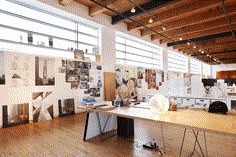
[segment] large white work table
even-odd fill
[[[192,130],[195,137],[195,141],[194,150],[197,142],[200,148],[201,147],[198,141],[198,132],[200,131],[204,132],[210,132],[219,134],[226,135],[236,136],[236,115],[226,115],[210,113],[206,111],[197,110],[185,109],[174,111],[167,111],[157,112],[150,109],[139,107],[141,108],[135,107],[119,107],[109,111],[98,110],[94,109],[89,112],[87,116],[86,126],[85,131],[85,140],[88,129],[89,117],[88,115],[93,113],[98,116],[104,115],[116,117],[116,116],[134,119],[139,119],[151,121],[155,122],[159,124],[171,125],[175,125],[184,128],[184,133],[181,147],[179,156],[181,156],[182,149],[185,137],[186,129]],[[103,124],[107,126],[107,118]],[[90,124],[90,127],[92,126],[97,127],[93,124]],[[202,151],[202,156],[205,156],[203,152]],[[90,128],[94,131],[95,128]],[[94,119],[92,122],[91,123],[94,123]],[[206,154],[207,157],[207,151]],[[100,132],[101,133],[101,128]],[[206,142],[205,145],[206,147]]]

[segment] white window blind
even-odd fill
[[[168,51],[168,70],[171,71],[184,72],[188,72],[188,57],[187,57],[183,55],[172,51]]]
[[[69,18],[63,15],[67,13],[60,10],[60,13],[53,11],[53,8],[45,5],[44,8],[34,6],[40,2],[31,3],[35,5],[29,6],[29,4],[25,4],[18,1],[8,0],[2,0],[0,3],[0,32],[5,32],[0,34],[0,43],[4,43],[5,46],[15,44],[20,44],[22,49],[25,45],[25,49],[28,50],[30,46],[47,49],[47,53],[53,50],[63,51],[70,53],[77,48],[87,52],[87,54],[93,55],[94,49],[99,47],[99,28],[97,27],[87,25],[77,21],[73,19],[74,17]],[[0,45],[0,50],[5,50],[18,51],[12,48],[19,46],[8,47],[4,47]],[[32,42],[28,41],[29,36],[32,36]],[[43,50],[41,54],[44,52]]]
[[[159,69],[163,70],[163,59],[162,48],[159,47],[153,44],[137,39],[138,38],[134,39],[133,36],[131,40],[127,35],[126,37],[116,34],[116,46],[115,44],[116,52],[116,63],[119,64],[125,64],[143,67]]]
[[[202,74],[204,74],[208,76],[211,76],[211,65],[203,63],[202,64],[203,68],[202,66]]]
[[[191,58],[190,61],[190,73],[193,74],[202,74],[202,63],[199,61]]]

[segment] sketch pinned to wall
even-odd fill
[[[7,54],[7,67],[9,68],[8,71],[10,73],[9,78],[10,86],[13,87],[25,87],[30,85],[30,56],[28,55],[20,54],[14,53],[16,54]]]
[[[142,80],[144,79],[145,71],[143,67],[137,67],[137,88],[142,88]]]
[[[14,126],[18,125],[23,124],[29,123],[29,104],[27,103],[21,103],[23,104],[6,105],[3,106],[3,128]]]
[[[5,61],[4,53],[2,52],[0,52],[0,85],[4,85],[5,83],[5,72],[4,59]]]
[[[54,85],[55,85],[55,60],[50,58],[39,57],[35,57],[35,85],[37,86]]]
[[[120,97],[118,98],[125,99],[136,99],[137,101],[137,80],[134,78],[137,78],[137,68],[132,66],[124,65],[117,65],[116,70],[116,94]]]
[[[148,89],[155,89],[156,87],[156,71],[154,70],[149,69],[145,69],[145,80],[148,84]]]
[[[60,67],[59,68],[59,73],[65,73],[66,69],[66,60],[61,60],[61,64],[62,63]]]
[[[183,75],[184,79],[184,85],[187,90],[187,94],[192,94],[191,83],[191,77],[192,75],[188,73],[184,73]]]
[[[37,122],[46,120],[50,120],[53,119],[53,107],[52,92],[36,92],[38,93],[33,93],[33,97],[32,95],[33,101],[32,100],[33,109],[33,122]]]
[[[66,99],[58,100],[59,116],[60,117],[64,116],[71,115],[75,114],[74,103],[74,99],[72,98],[70,99]]]

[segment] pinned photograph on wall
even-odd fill
[[[101,65],[97,65],[97,70],[102,70],[102,66]]]
[[[138,79],[137,82],[137,88],[142,88],[142,80],[144,79]]]
[[[33,102],[32,100],[33,110],[33,122],[37,122],[46,120],[50,120],[53,119],[53,107],[52,92],[36,92],[38,93],[33,93],[32,96]]]
[[[80,82],[80,89],[89,89],[89,85],[88,82]]]
[[[36,86],[49,85],[55,85],[55,60],[50,58],[39,57],[35,57],[35,84]]]
[[[80,75],[83,76],[89,76],[89,69],[85,68],[80,68]]]
[[[84,91],[84,94],[90,94],[90,89],[88,89]]]
[[[80,81],[87,82],[89,82],[89,76],[81,76],[80,79]]]
[[[84,60],[84,54],[83,50],[75,50],[74,53],[74,57],[75,59]]]
[[[75,66],[75,61],[66,60],[66,69],[71,70],[73,70]]]
[[[6,105],[5,105],[2,107],[3,111],[3,128],[14,126],[18,125],[23,124],[29,123],[29,104],[27,103],[21,103],[23,104]]]
[[[66,82],[70,82],[79,81],[80,77],[76,70],[66,70]]]
[[[75,82],[71,82],[71,89],[75,90],[78,89],[79,85],[79,81],[73,81]]]
[[[5,83],[5,74],[4,61],[4,53],[0,52],[0,85],[4,85]]]
[[[142,67],[137,67],[137,73],[138,79],[143,79],[144,77],[144,68]],[[141,88],[141,87],[140,86],[140,88]]]
[[[74,103],[74,98],[70,98],[72,99],[68,99],[58,100],[59,116],[59,117],[68,116],[66,115],[71,115],[75,114]]]
[[[102,86],[102,82],[101,79],[98,79],[97,86],[99,88],[103,87]]]
[[[148,89],[155,89],[156,87],[156,71],[154,70],[149,69],[145,69],[145,80],[148,84]]]
[[[100,97],[100,88],[90,88],[90,96],[95,97]]]
[[[60,68],[59,66],[59,73],[65,73],[66,69],[66,60],[62,60],[62,64]]]
[[[89,62],[76,62],[75,67],[76,68],[80,68],[91,69],[91,63]]]

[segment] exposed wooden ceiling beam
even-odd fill
[[[97,5],[90,7],[89,10],[89,16],[93,16],[92,17],[104,12],[104,11],[108,10],[107,9],[101,6]],[[108,0],[101,2],[102,3],[106,6],[108,7],[112,7],[110,6],[117,0]]]
[[[219,58],[220,62],[221,61],[233,60],[236,61],[236,58]],[[205,60],[202,61],[206,62],[211,62],[212,60],[213,59],[209,59]]]
[[[59,0],[59,4],[63,5],[64,7],[67,3],[68,4],[74,0]]]
[[[212,52],[208,52],[206,53],[210,55],[211,54],[222,54],[227,53],[236,52],[236,49],[231,50],[219,51]],[[199,53],[195,53],[190,56],[205,56],[206,54]]]
[[[154,16],[158,17],[158,19],[154,19],[154,21],[151,25],[148,21],[149,19],[149,17],[144,18],[138,21],[138,22],[150,27],[151,26],[155,26],[155,24],[157,24],[161,21],[165,22],[175,20],[176,17],[187,16],[193,14],[191,13],[196,13],[206,10],[215,6],[219,6],[221,5],[220,1],[213,0],[210,4],[208,1],[203,1],[199,0],[197,1],[185,1],[184,0],[185,4],[181,6],[174,9],[168,10],[165,11],[154,15]],[[143,27],[140,25],[136,25],[138,24],[133,22],[127,24],[129,30],[141,28]]]
[[[222,8],[218,7],[215,8],[217,9],[211,10],[206,10],[206,11],[196,15],[197,14],[193,14],[190,16],[182,18],[181,19],[177,18],[173,21],[165,23],[166,28],[169,30],[173,30],[181,27],[188,26],[196,24],[201,24],[199,23],[215,20],[221,18],[225,18],[224,12]],[[228,7],[227,10],[229,13],[229,15],[236,14],[236,4]],[[161,24],[159,24],[156,26],[150,28],[152,29],[159,32],[165,32],[162,27],[163,25]],[[144,29],[142,30],[141,31],[141,36],[149,35],[154,33],[148,30]]]
[[[189,41],[195,42],[204,41],[217,38],[222,38],[227,36],[231,36],[232,34],[230,31],[229,32],[225,32],[211,35],[201,37],[189,39],[190,40],[185,40],[179,41],[168,43],[167,44],[168,47],[172,46],[185,44]],[[236,32],[235,30],[234,32]]]
[[[130,10],[124,11],[126,12],[120,13],[124,16],[117,15],[113,16],[112,19],[112,23],[113,25],[123,21],[129,17],[130,18],[131,18],[142,15],[151,11],[156,10],[162,7],[164,7],[171,4],[175,2],[177,0],[167,0],[169,1],[163,0],[153,0],[149,2],[144,4],[140,5],[140,9],[139,7],[136,7],[136,11],[135,13],[131,13]]]

